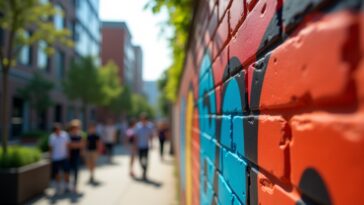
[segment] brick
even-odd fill
[[[358,68],[354,73],[355,83],[357,90],[357,98],[361,108],[361,110],[364,110],[364,59],[362,59],[361,63],[360,63]]]
[[[232,143],[232,129],[231,131],[232,124],[232,120],[230,116],[223,116],[219,118],[218,122],[221,123],[221,130],[220,137],[219,141],[221,145],[228,149],[231,149]]]
[[[220,176],[219,174],[218,179],[218,194],[217,192],[219,202],[222,204],[231,204],[233,200],[233,196],[231,191],[228,185],[221,174]]]
[[[212,43],[213,43],[213,49],[212,54],[213,59],[214,59],[219,55],[229,39],[229,30],[228,15],[225,15],[221,22],[218,26],[216,33],[216,35],[214,35]]]
[[[245,156],[244,139],[244,130],[243,117],[234,117],[233,120],[233,131],[232,136],[233,146],[235,149],[237,154],[241,156]]]
[[[221,20],[226,13],[228,8],[229,6],[230,8],[230,6],[233,1],[234,0],[218,0],[219,12],[219,20]]]
[[[258,51],[262,50],[268,46],[272,43],[276,41],[281,34],[281,28],[278,23],[278,18],[276,12],[278,8],[278,4],[276,0],[260,0],[251,12],[247,16],[244,22],[239,28],[237,32],[231,41],[229,50],[230,54],[230,57],[237,57],[240,61],[243,66],[249,65],[249,63],[255,60]]]
[[[209,22],[207,31],[210,37],[213,38],[215,34],[216,30],[218,26],[218,8],[216,4],[211,15],[210,21]]]
[[[200,150],[201,151],[203,156],[205,156],[210,159],[209,160],[213,162],[215,159],[215,155],[216,145],[213,140],[202,135],[200,138],[201,147]],[[203,164],[202,160],[201,158],[201,164],[202,162]],[[201,165],[202,167],[202,164]]]
[[[263,70],[258,70],[254,67],[253,82],[258,81],[259,84],[263,84],[261,90],[259,106],[261,110],[267,109],[308,106],[310,104],[339,104],[352,103],[353,97],[353,90],[350,90],[350,65],[341,60],[343,46],[349,36],[348,31],[353,22],[352,16],[347,13],[341,13],[330,16],[326,16],[320,21],[314,22],[301,30],[294,36],[281,45],[268,57],[269,61],[267,65],[263,66]],[[255,92],[252,90],[250,96]],[[264,83],[262,82],[264,77]]]
[[[224,79],[224,73],[228,71],[228,47],[224,48],[215,60],[212,65],[212,67],[214,75],[214,79],[215,85],[218,85],[222,83]]]
[[[257,190],[256,188],[258,199],[257,197],[257,201],[252,202],[255,204],[271,204],[290,205],[294,205],[301,204],[300,202],[300,198],[297,192],[294,191],[290,192],[285,191],[284,189],[279,186],[275,184],[267,177],[260,172],[259,173],[256,169],[252,169],[251,175],[256,177],[257,178],[256,182]]]
[[[321,4],[328,2],[330,0],[307,0],[303,2],[299,2],[292,0],[286,0],[283,5],[282,19],[284,23],[285,29],[286,27],[286,32],[291,30],[300,23],[303,19],[305,15],[315,9]]]
[[[233,0],[229,13],[230,19],[230,30],[233,34],[238,29],[238,25],[239,23],[244,21],[246,17],[247,13],[247,8],[246,8],[244,0]]]
[[[259,166],[263,168],[271,174],[282,180],[283,178],[287,183],[289,176],[289,155],[290,131],[287,121],[280,116],[260,115],[258,121],[258,162]]]
[[[363,113],[353,114],[341,114],[313,113],[294,116],[290,122],[292,130],[292,141],[290,146],[291,154],[291,180],[294,185],[298,187],[304,195],[306,199],[311,199],[323,204],[355,204],[362,199],[362,184],[364,181],[363,169],[364,171],[364,162],[362,158],[364,155],[364,117]],[[351,187],[347,189],[342,189],[342,187]]]
[[[224,177],[229,185],[240,201],[244,204],[246,203],[247,197],[247,174],[246,176],[247,165],[244,161],[240,159],[235,155],[234,155],[229,152],[228,151],[225,155],[224,162],[224,171],[223,173]]]
[[[233,201],[232,205],[242,205],[238,199],[235,195],[233,195],[234,197],[233,196]]]
[[[243,72],[239,73],[224,83],[223,88],[222,95],[223,93],[222,102],[222,113],[227,114],[232,114],[236,113],[241,114],[247,109],[246,103],[245,84],[245,71],[241,71]]]
[[[211,185],[207,183],[206,179],[205,177],[201,177],[202,181],[203,187],[202,186],[203,189],[201,193],[201,204],[212,204],[213,199],[214,195],[214,191]]]

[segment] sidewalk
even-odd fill
[[[129,177],[129,157],[127,149],[124,147],[118,146],[115,151],[114,163],[110,165],[106,163],[105,157],[99,158],[99,165],[96,171],[96,179],[101,183],[98,185],[92,185],[88,184],[88,180],[89,174],[84,166],[80,172],[79,181],[79,195],[69,193],[60,195],[54,195],[54,190],[50,188],[46,190],[45,194],[29,202],[29,204],[43,205],[48,204],[80,204],[91,205],[95,204],[116,205],[132,204],[171,205],[177,204],[176,201],[175,180],[173,175],[174,169],[174,160],[167,154],[164,162],[161,162],[158,152],[158,146],[154,146],[154,149],[150,152],[149,161],[149,170],[148,175],[149,181],[147,182]],[[138,179],[141,173],[139,167],[139,162],[135,160],[134,169]],[[169,146],[167,146],[166,152],[169,151]],[[156,141],[153,145],[157,145]]]

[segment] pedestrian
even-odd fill
[[[135,125],[136,123],[134,119],[132,119],[131,121],[130,119],[128,130],[127,128],[126,134],[130,148],[130,162],[129,173],[131,177],[135,177],[133,169],[133,165],[135,160],[135,157],[137,153],[136,141],[135,136]]]
[[[53,131],[49,138],[49,150],[52,163],[52,176],[56,181],[56,194],[63,192],[64,188],[67,190],[69,189],[68,184],[69,186],[69,171],[68,152],[68,148],[70,140],[69,136],[66,132],[62,130],[61,125],[62,124],[56,123],[53,126]],[[63,177],[64,181],[62,181],[62,177],[61,172],[63,172]]]
[[[136,142],[138,150],[139,160],[143,171],[142,176],[143,180],[147,180],[148,159],[148,155],[149,149],[152,149],[153,145],[152,146],[152,141],[154,133],[154,127],[152,123],[148,121],[147,116],[144,112],[140,116],[140,122],[137,123],[135,130]]]
[[[160,157],[163,162],[164,159],[164,146],[165,142],[168,138],[169,130],[168,124],[165,122],[161,122],[161,123],[158,130],[158,135],[160,147]]]
[[[100,137],[96,131],[96,126],[94,123],[90,123],[88,127],[88,130],[86,144],[86,156],[85,154],[86,159],[86,163],[90,173],[89,183],[95,183],[94,175],[96,164],[96,163],[98,156],[98,149],[99,151],[101,146]]]
[[[70,126],[70,131],[69,136],[70,134],[70,143],[69,147],[70,155],[70,165],[71,171],[73,174],[73,183],[71,187],[74,192],[78,192],[77,191],[78,173],[81,160],[81,150],[82,150],[84,146],[84,142],[82,137],[81,126],[81,122],[76,119],[71,121]]]
[[[116,137],[116,128],[114,124],[112,119],[108,119],[106,124],[103,129],[104,133],[103,137],[103,141],[105,145],[106,153],[108,160],[109,163],[112,163],[113,149]]]

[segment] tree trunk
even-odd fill
[[[3,153],[6,154],[7,154],[7,150],[9,134],[8,132],[9,130],[8,114],[8,78],[9,68],[3,67],[2,72],[2,104],[1,108],[2,130],[2,145]]]

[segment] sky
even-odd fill
[[[150,0],[100,0],[100,16],[101,20],[110,21],[125,21],[127,24],[132,35],[132,43],[142,46],[144,58],[143,65],[143,80],[157,80],[163,72],[171,63],[170,50],[168,47],[168,43],[165,35],[161,35],[161,30],[159,25],[167,19],[167,13],[165,12],[159,15],[155,15],[149,10],[145,10],[144,7]]]

